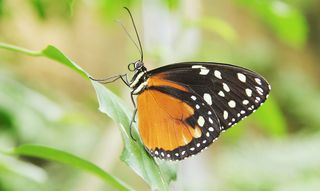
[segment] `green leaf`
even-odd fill
[[[38,15],[41,19],[45,19],[47,15],[45,7],[45,2],[42,0],[33,0],[31,1],[32,5],[36,11]]]
[[[169,182],[176,179],[176,171],[172,162],[164,162],[159,165],[153,158],[149,156],[140,140],[137,132],[135,126],[133,128],[133,134],[137,141],[133,141],[130,135],[130,131],[129,126],[131,117],[131,113],[119,98],[103,85],[95,81],[91,81],[96,92],[99,103],[99,110],[107,115],[120,125],[121,133],[125,147],[120,158],[150,185],[151,189],[156,190],[169,190]],[[0,43],[0,48],[2,48],[27,54],[33,56],[43,56],[61,63],[74,70],[87,79],[89,79],[89,74],[85,72],[82,68],[68,58],[59,50],[53,46],[50,45],[42,51],[32,51],[22,48],[6,44]]]
[[[285,121],[285,118],[279,108],[277,103],[271,98],[269,98],[259,110],[258,109],[254,116],[255,119],[251,119],[258,121],[263,129],[265,131],[270,135],[275,138],[281,138],[287,135],[287,125]]]
[[[62,64],[63,64],[77,72],[84,77],[88,77],[89,75],[80,67],[71,60],[64,55],[60,50],[53,46],[49,45],[49,46],[41,51],[41,54],[46,57],[50,59],[54,60]]]
[[[111,91],[107,89],[101,84],[95,81],[91,81],[96,91],[99,103],[99,110],[104,113],[111,117],[114,121],[120,124],[120,128],[125,146],[121,156],[121,159],[125,162],[151,186],[152,190],[158,189],[163,190],[168,190],[168,187],[171,180],[175,179],[176,174],[174,169],[174,173],[163,173],[163,171],[167,171],[168,168],[172,169],[174,168],[167,166],[170,164],[164,164],[160,167],[153,158],[148,155],[143,146],[139,138],[138,139],[138,134],[135,128],[133,130],[133,136],[137,138],[136,142],[131,139],[130,135],[130,131],[129,127],[130,123],[130,113],[126,107],[121,102],[118,97],[114,95]]]
[[[47,147],[38,145],[23,145],[13,149],[12,154],[35,157],[54,161],[58,162],[77,168],[81,169],[85,171],[93,174],[99,177],[105,181],[105,182],[110,184],[114,186],[118,189],[123,191],[132,190],[126,185],[118,179],[109,174],[94,164],[86,160],[80,158],[76,156],[69,153],[52,148]]]
[[[278,38],[289,45],[296,47],[302,47],[305,43],[307,39],[308,28],[306,19],[303,15],[300,10],[283,1],[273,0],[235,0],[243,4],[258,16],[270,29],[274,31]]]

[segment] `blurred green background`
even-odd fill
[[[43,0],[0,0],[0,41],[39,51],[48,44],[52,44],[59,48],[93,76],[99,78],[127,72],[127,64],[140,58],[138,52],[116,21],[120,20],[128,29],[130,33],[134,35],[128,15],[122,7],[127,6],[131,9],[141,37],[145,54],[145,63],[148,69],[172,63],[186,61],[211,61],[229,63],[245,67],[262,74],[272,85],[270,99],[254,114],[222,135],[219,140],[204,152],[179,163],[177,181],[171,184],[172,190],[291,190],[320,190],[320,184],[320,37],[320,2],[315,0],[297,0],[291,1],[269,0],[227,0],[223,1],[195,0],[113,0],[61,0],[57,1]],[[118,177],[137,190],[149,190],[148,185],[118,158],[123,146],[118,126],[97,110],[98,104],[90,83],[68,68],[43,58],[30,57],[0,49],[0,150],[6,150],[28,142],[46,145],[68,151],[91,161]],[[39,159],[25,157],[15,158],[0,154],[0,191],[10,191],[65,190],[72,191],[109,190],[113,189],[95,177],[69,167]],[[128,107],[132,109],[128,88],[119,82],[107,86],[126,101]]]

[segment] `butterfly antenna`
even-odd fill
[[[134,44],[136,48],[137,48],[140,53],[140,55],[144,54],[142,53],[140,48],[139,48],[137,44],[133,39],[132,37],[127,30],[123,24],[124,23],[122,23],[118,20],[115,21],[123,28],[123,29],[127,35]]]
[[[140,38],[135,24],[133,17],[130,11],[127,7],[124,7],[124,9],[126,9],[129,14],[134,28],[137,38],[140,49],[141,58],[140,61],[143,61],[143,51]]]

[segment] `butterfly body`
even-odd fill
[[[232,65],[219,63],[207,62],[188,62],[173,64],[148,71],[144,66],[143,62],[137,61],[134,65],[134,75],[129,84],[132,89],[132,94],[137,96],[138,126],[140,137],[146,149],[152,156],[170,160],[180,160],[198,153],[209,146],[212,142],[216,140],[220,133],[229,128],[256,110],[266,99],[270,90],[270,86],[263,77],[247,69]]]

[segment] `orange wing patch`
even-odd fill
[[[153,76],[148,79],[148,86],[167,86],[178,89],[184,91],[188,91],[185,87],[180,85],[176,83],[174,83],[165,79],[166,78],[165,74],[159,74],[154,76]]]
[[[201,131],[199,127],[192,127],[183,121],[194,114],[193,108],[180,100],[169,95],[155,90],[146,90],[138,96],[137,100],[139,123],[139,132],[143,142],[146,147],[151,150],[155,150],[157,148],[161,148],[165,150],[173,150],[181,146],[186,145],[191,142],[194,137],[196,138],[201,136]],[[186,91],[184,87],[156,77],[150,78],[149,77],[148,86],[167,86]]]

